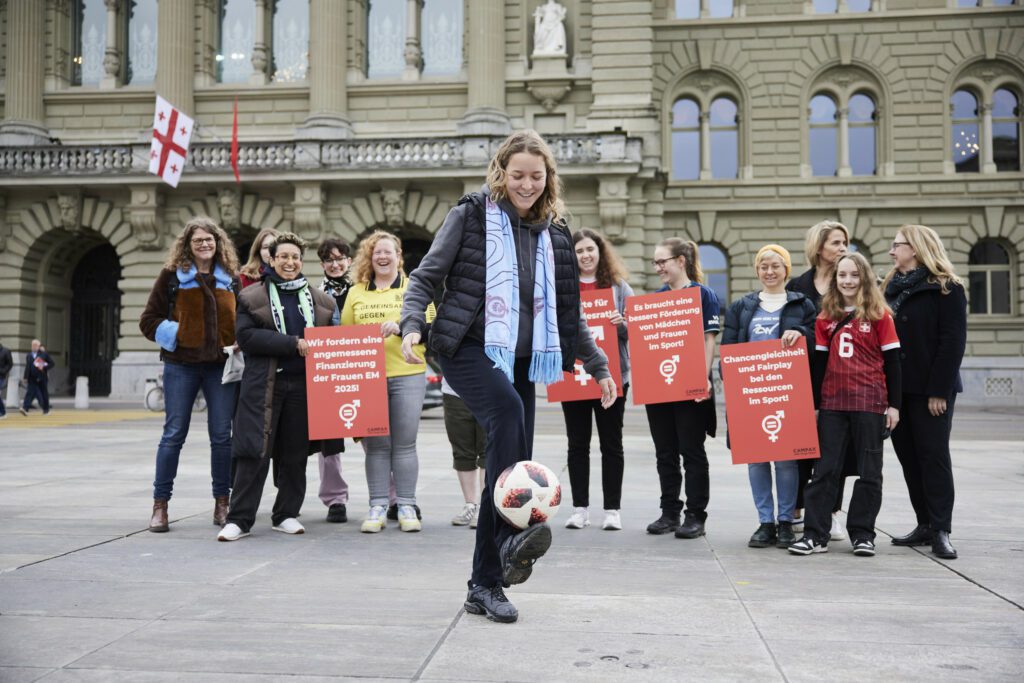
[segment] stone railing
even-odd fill
[[[290,171],[406,169],[419,170],[484,167],[501,142],[501,138],[437,138],[422,139],[248,142],[239,146],[239,167],[243,175]],[[148,168],[149,142],[132,145],[0,147],[0,176],[23,177],[65,175],[72,176],[97,176],[146,173]],[[639,164],[641,160],[640,139],[628,139],[623,133],[548,136],[547,140],[559,164],[570,166],[578,165]],[[224,142],[212,143],[202,142],[191,145],[185,176],[212,173],[231,173],[230,145]]]

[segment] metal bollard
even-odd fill
[[[85,410],[89,408],[89,379],[85,376],[77,376],[76,381],[75,400],[74,405],[75,409]]]

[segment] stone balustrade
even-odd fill
[[[130,146],[118,145],[93,145],[89,146],[52,146],[0,147],[0,176],[104,175],[130,173],[133,169],[133,151]]]

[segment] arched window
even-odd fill
[[[734,179],[738,177],[738,106],[729,98],[721,97],[714,100],[711,104],[709,113],[710,123],[709,139],[711,159],[711,177],[717,179]]]
[[[725,252],[715,244],[706,243],[698,245],[700,261],[702,269],[705,275],[705,284],[714,291],[719,300],[720,304],[723,308],[729,304],[729,281],[728,260]]]
[[[952,129],[951,154],[957,173],[976,172],[980,170],[979,160],[980,144],[980,126],[978,100],[975,94],[965,89],[955,91],[951,99],[952,115]]]
[[[305,80],[308,69],[309,43],[309,0],[276,0],[273,6],[272,64],[271,68],[272,80],[276,82],[292,82]]]
[[[994,315],[1007,315],[1011,313],[1012,267],[1010,255],[1005,247],[995,240],[987,239],[978,242],[970,251],[968,261],[970,297],[969,311],[973,314]]]
[[[700,151],[700,109],[698,104],[695,100],[688,98],[683,98],[676,101],[673,107],[671,136],[672,140],[672,178],[679,180],[695,180],[699,178],[701,162]]]
[[[813,176],[836,176],[838,169],[837,157],[838,143],[838,130],[837,126],[838,110],[835,100],[830,95],[820,94],[812,97],[810,101],[809,112],[809,141],[811,170]]]
[[[219,16],[218,49],[215,57],[217,81],[223,83],[241,83],[248,82],[254,70],[252,61],[254,42],[255,5],[254,0],[220,0],[218,18]]]
[[[876,156],[876,104],[870,95],[860,92],[850,97],[848,104],[849,146],[849,161],[852,175],[874,175],[877,169]]]
[[[1021,171],[1020,129],[1021,123],[1021,114],[1019,97],[1007,88],[999,88],[993,92],[992,107],[992,139],[993,160],[997,171]]]

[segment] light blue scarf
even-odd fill
[[[513,371],[519,326],[519,284],[517,254],[510,219],[489,197],[486,202],[486,262],[485,353],[495,363],[494,367],[503,371],[510,381],[514,381]],[[561,380],[561,350],[557,322],[554,257],[550,235],[545,229],[538,236],[534,273],[532,353],[528,376],[530,381],[550,384]]]

